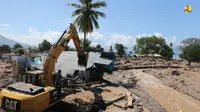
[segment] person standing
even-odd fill
[[[61,84],[62,80],[63,76],[62,78],[61,70],[58,70],[58,74],[57,72],[54,77],[55,77],[55,85],[57,88],[61,88]]]

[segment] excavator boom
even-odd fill
[[[55,64],[58,58],[62,52],[68,44],[71,39],[72,39],[78,53],[77,52],[78,60],[78,65],[86,67],[87,65],[87,59],[88,55],[85,53],[84,52],[80,46],[80,42],[81,43],[75,26],[71,23],[70,22],[68,29],[64,31],[62,35],[55,45],[54,44],[48,53],[45,60],[43,67],[44,74],[43,77],[44,82],[46,86],[52,85],[52,74],[55,67]]]

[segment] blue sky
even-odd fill
[[[200,1],[196,0],[183,0],[179,1],[165,0],[105,0],[107,3],[107,8],[102,8],[98,10],[102,11],[106,13],[106,18],[99,19],[100,29],[97,30],[91,35],[89,37],[93,42],[94,45],[98,43],[103,44],[104,47],[107,47],[112,44],[118,42],[125,43],[131,50],[136,38],[145,35],[156,34],[163,37],[167,38],[167,42],[174,42],[176,45],[180,41],[186,38],[191,37],[199,37],[200,33],[199,31],[200,27],[200,14],[199,16],[200,9],[199,5]],[[79,0],[12,0],[0,0],[0,34],[17,41],[34,45],[37,45],[42,39],[46,39],[52,42],[56,41],[56,40],[67,27],[68,23],[73,22],[74,18],[71,18],[71,15],[74,8],[68,6],[65,4],[73,2],[78,3]],[[193,9],[191,13],[185,13],[183,10],[184,5],[192,5]],[[80,34],[81,39],[83,34]]]

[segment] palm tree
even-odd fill
[[[92,2],[92,0],[79,0],[80,4],[71,3],[67,5],[77,8],[76,9],[72,14],[72,17],[77,16],[77,17],[74,22],[74,24],[78,27],[79,31],[84,33],[84,44],[83,48],[85,49],[85,42],[86,36],[88,33],[92,33],[95,26],[96,29],[99,29],[100,28],[98,22],[97,23],[99,16],[105,18],[106,15],[102,12],[95,10],[96,9],[102,7],[106,7],[107,5],[105,1],[100,1]]]

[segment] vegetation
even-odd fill
[[[160,50],[158,54],[159,54],[167,59],[171,59],[173,56],[174,55],[173,48],[168,46],[166,43],[165,45],[161,46]]]
[[[118,55],[121,57],[124,55],[127,48],[126,46],[125,48],[123,44],[116,43],[115,45],[115,49],[116,49]]]
[[[135,44],[134,49],[135,53],[140,54],[159,54],[164,57],[168,59],[172,58],[174,53],[172,47],[169,47],[173,45],[171,43],[170,46],[166,44],[166,43],[165,39],[161,37],[151,36],[152,37],[147,37],[137,38],[136,41],[136,46]]]
[[[39,50],[40,52],[49,51],[51,47],[52,46],[50,42],[48,42],[45,38],[42,42],[42,43],[39,44]]]
[[[102,12],[95,10],[95,9],[103,7],[106,7],[107,5],[105,1],[98,1],[94,2],[91,0],[79,0],[80,2],[80,4],[71,3],[68,5],[76,8],[76,9],[74,12],[73,10],[72,17],[78,16],[77,17],[74,22],[74,24],[78,27],[79,31],[84,33],[84,44],[86,41],[86,35],[89,33],[93,32],[94,26],[97,30],[99,27],[98,20],[99,16],[105,18],[105,14]],[[84,50],[86,50],[84,49],[88,47],[87,46],[83,46]],[[83,45],[88,45],[86,44],[85,44]]]
[[[3,45],[0,46],[1,51],[4,52],[10,52],[11,51],[11,47],[8,45],[3,44]]]
[[[102,52],[104,50],[99,43],[94,49],[93,51],[96,52]]]
[[[184,40],[180,43],[183,45],[180,45],[180,49],[182,52],[180,55],[180,57],[187,60],[188,61],[188,65],[191,65],[191,62],[200,62],[200,39],[198,38],[189,38]]]
[[[89,48],[92,42],[88,39],[85,39],[85,40],[81,38],[80,40],[81,42],[81,47],[84,47],[85,45],[85,50]],[[84,41],[85,41],[85,42],[84,43]]]
[[[14,52],[16,54],[17,54],[21,55],[25,53],[25,50],[23,48],[19,47],[15,49]]]
[[[113,52],[113,49],[111,45],[109,51],[112,52]]]
[[[103,51],[103,49],[99,43],[96,47],[92,46],[91,45],[92,42],[88,39],[86,39],[85,43],[85,51],[90,52],[91,51],[95,52],[99,52]],[[65,49],[65,51],[76,51],[76,50],[73,46],[72,48],[69,46],[68,45]],[[81,43],[81,47],[83,47],[84,45],[84,39],[80,39]]]
[[[35,53],[39,52],[39,49],[36,47],[29,47],[28,50],[30,53]]]
[[[101,45],[99,44],[95,47],[100,49],[101,47]]]
[[[19,48],[24,48],[21,46],[22,45],[17,43],[13,46],[13,50],[15,50]]]
[[[25,53],[25,51],[21,44],[16,43],[13,47],[13,50],[15,54],[20,54],[21,55]]]

